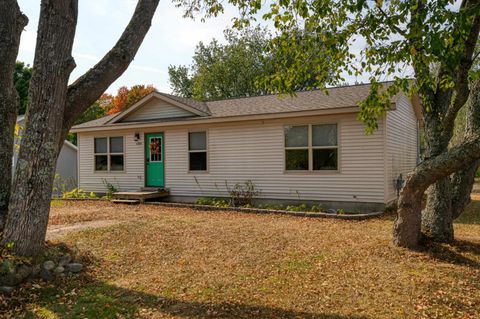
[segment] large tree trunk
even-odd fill
[[[457,171],[465,169],[480,158],[480,132],[477,132],[463,143],[433,158],[426,160],[416,167],[408,176],[399,197],[398,204],[397,217],[394,225],[393,236],[393,243],[398,246],[415,249],[420,245],[422,237],[421,228],[421,208],[422,198],[425,191],[431,184],[440,179],[444,178]]]
[[[451,242],[454,238],[453,220],[461,214],[470,200],[470,195],[474,181],[475,173],[478,168],[478,164],[476,161],[466,169],[462,171],[455,173],[452,178],[448,177],[438,181],[429,188],[427,192],[427,203],[426,207],[422,213],[422,233],[431,240],[439,242]],[[465,131],[465,138],[472,135],[476,130],[480,129],[480,124],[477,119],[475,113],[480,111],[479,102],[480,89],[478,80],[472,86],[469,100],[467,102],[466,126]],[[438,146],[443,147],[445,152],[448,148],[448,141],[445,139],[443,144]],[[452,137],[453,127],[449,134],[443,134],[448,138]],[[438,155],[440,147],[434,150]]]
[[[33,72],[29,94],[29,107],[26,115],[27,119],[16,168],[13,187],[9,205],[9,213],[5,224],[4,243],[14,242],[15,251],[21,255],[31,255],[43,249],[49,213],[52,187],[62,131],[64,107],[66,99],[68,81],[71,71],[75,68],[75,63],[71,55],[77,20],[78,5],[76,0],[42,0]]]
[[[455,173],[452,178],[452,203],[451,201],[452,220],[457,219],[464,211],[466,207],[471,201],[471,194],[475,180],[475,176],[480,164],[480,161],[476,161],[469,167],[465,170]]]
[[[475,176],[480,164],[480,161],[476,161],[466,169],[462,171],[455,173],[452,178],[452,218],[453,220],[459,217],[463,212],[465,208],[470,202],[471,193],[475,179]],[[464,138],[466,139],[480,130],[480,116],[476,113],[480,112],[480,80],[476,80],[472,85],[471,92],[472,92],[468,101],[466,116],[466,124]]]
[[[427,189],[427,200],[426,205],[421,215],[421,227],[422,233],[426,238],[444,242],[447,242],[453,239],[452,215],[451,204],[451,185],[449,176],[437,181]],[[428,114],[425,129],[425,135],[427,147],[427,158],[437,156],[448,150],[448,145],[452,136],[453,129],[449,132],[445,132],[438,113],[443,113],[448,107],[450,98],[443,96],[444,101],[439,101],[439,111],[435,114]]]
[[[422,213],[422,232],[425,237],[431,240],[439,242],[449,242],[454,239],[452,208],[452,191],[451,193],[452,186],[449,177],[446,177],[430,186],[427,191],[427,200],[426,205]]]
[[[470,169],[477,163],[480,158],[480,115],[480,80],[477,80],[472,87],[472,93],[468,105],[468,117],[472,124],[472,129],[465,133],[464,142],[436,156],[429,158],[416,167],[413,172],[409,174],[399,197],[397,216],[394,227],[394,237],[393,241],[396,245],[409,248],[417,248],[420,243],[422,237],[421,230],[421,203],[424,192],[433,183],[447,177],[456,172]]]
[[[139,0],[133,16],[118,42],[97,65],[67,88],[68,78],[75,65],[71,55],[72,46],[76,24],[78,0],[43,0],[42,3],[33,76],[29,94],[30,104],[28,110],[25,132],[25,137],[22,141],[12,194],[10,200],[9,211],[2,243],[14,243],[14,252],[19,255],[30,256],[40,252],[44,247],[56,161],[65,135],[78,117],[125,71],[133,59],[150,27],[159,0]]]
[[[7,212],[12,178],[12,161],[14,145],[14,131],[16,120],[18,101],[17,93],[14,86],[13,77],[16,59],[18,52],[21,34],[28,21],[27,17],[21,12],[16,1],[12,0],[0,0],[0,182],[0,231],[2,231]]]

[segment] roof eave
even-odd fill
[[[76,133],[95,131],[114,130],[136,128],[145,128],[162,126],[166,127],[199,124],[204,124],[228,122],[239,122],[253,120],[282,119],[280,118],[299,117],[322,115],[331,115],[353,113],[357,113],[360,109],[356,106],[348,107],[302,111],[295,111],[275,113],[248,115],[237,116],[215,117],[200,117],[186,120],[166,122],[154,121],[146,123],[147,122],[135,122],[116,124],[108,124],[94,127],[72,128],[71,132]]]

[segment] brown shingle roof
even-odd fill
[[[321,90],[316,90],[297,92],[296,96],[280,95],[270,95],[242,98],[206,102],[207,105],[213,117],[237,116],[303,111],[349,107],[356,106],[368,96],[370,88],[369,84],[358,85],[332,88],[328,89],[327,95]],[[391,83],[386,83],[387,87]]]
[[[296,96],[280,95],[269,95],[220,100],[215,101],[203,102],[193,100],[164,93],[159,94],[204,112],[206,115],[199,118],[216,118],[266,114],[270,114],[329,109],[336,109],[350,107],[354,107],[368,96],[371,84],[360,84],[357,85],[329,88],[327,94],[322,90],[316,90],[297,92]],[[106,124],[115,114],[99,119],[81,124],[73,128],[79,128],[94,127],[106,125],[115,125],[115,123],[110,123]],[[388,87],[393,82],[385,82],[383,86]]]
[[[104,125],[107,122],[115,116],[119,114],[117,113],[109,115],[108,115],[101,118],[90,121],[80,124],[74,126],[73,128],[78,128],[95,127]]]

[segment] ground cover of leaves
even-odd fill
[[[31,283],[8,297],[1,297],[0,310],[6,318],[132,318],[480,318],[480,226],[478,218],[480,206],[476,201],[471,205],[465,218],[455,225],[457,242],[450,245],[432,245],[417,253],[391,246],[392,217],[362,221],[349,221],[229,212],[203,212],[187,209],[143,205],[133,206],[94,201],[53,203],[50,224],[59,225],[98,220],[118,220],[123,222],[107,227],[73,232],[54,240],[52,244],[64,244],[85,259],[87,271],[72,279],[62,279],[52,284]]]

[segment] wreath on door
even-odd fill
[[[152,142],[151,140],[150,147],[150,153],[153,154],[159,154],[160,152],[160,144],[158,140],[153,140]]]

